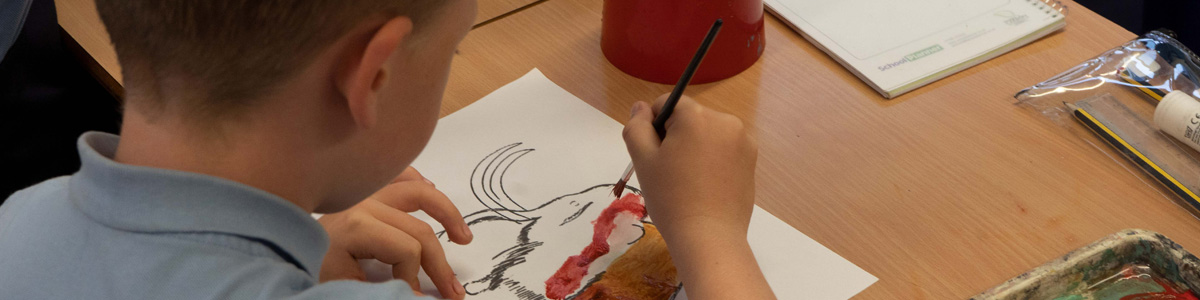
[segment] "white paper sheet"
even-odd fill
[[[546,282],[570,255],[577,255],[592,239],[592,221],[612,202],[611,185],[629,161],[621,135],[622,125],[556,85],[536,69],[473,104],[441,120],[429,144],[414,165],[455,203],[470,222],[475,238],[469,246],[457,245],[442,239],[448,258],[458,277],[467,287],[468,299],[545,299]],[[780,299],[847,299],[875,282],[876,278],[756,206],[751,223],[749,241],[770,284]],[[616,220],[617,227],[608,240],[613,250],[592,263],[579,292],[642,235],[642,220],[623,212]],[[366,265],[371,277],[389,276],[386,267]],[[432,283],[422,274],[422,289],[427,294],[438,295]],[[421,215],[440,231],[440,225]],[[637,187],[636,178],[629,186]]]

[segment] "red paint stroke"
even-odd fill
[[[1163,288],[1164,292],[1155,292],[1129,295],[1122,297],[1121,300],[1198,300],[1197,296],[1190,291],[1181,291],[1177,290],[1170,284],[1165,281],[1158,278],[1152,279]]]
[[[566,298],[571,292],[579,288],[583,278],[587,273],[590,264],[610,251],[610,245],[606,242],[615,227],[614,221],[618,213],[627,212],[640,219],[646,215],[646,211],[639,195],[629,193],[615,201],[602,211],[599,217],[593,221],[594,231],[592,242],[584,248],[580,254],[568,258],[554,275],[546,281],[546,296],[551,299],[561,300]]]

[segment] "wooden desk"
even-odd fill
[[[963,299],[1100,237],[1124,228],[1142,228],[1159,231],[1192,249],[1200,249],[1200,222],[1106,156],[1012,103],[1011,94],[1132,38],[1131,34],[1078,5],[1072,5],[1066,30],[893,100],[885,100],[834,61],[774,19],[768,16],[766,51],[760,62],[737,77],[688,89],[690,95],[708,105],[738,115],[754,128],[761,145],[758,173],[758,204],[881,279],[858,296],[864,299]],[[628,76],[609,65],[599,50],[600,0],[544,0],[535,6],[479,27],[461,44],[442,112],[445,116],[536,67],[557,83],[615,119],[623,121],[633,100],[649,100],[669,90],[670,86],[648,83]],[[61,25],[95,59],[100,70],[121,82],[116,62],[90,0],[57,0]]]
[[[492,21],[502,17],[506,14],[517,11],[517,10],[544,0],[477,0],[478,7],[476,19],[475,23],[477,27],[489,21]]]
[[[111,44],[111,39],[98,14],[94,0],[55,0],[57,15],[60,26],[65,33],[65,38],[75,41],[67,43],[93,75],[100,83],[119,99],[124,96],[123,80],[116,54]]]
[[[1013,103],[1012,96],[1017,90],[1039,82],[1136,36],[1077,4],[1072,3],[1066,30],[892,100],[887,100],[773,17],[767,17],[767,51],[758,63],[735,78],[689,88],[688,94],[707,105],[733,113],[754,127],[761,146],[757,178],[757,204],[878,277],[879,281],[858,296],[862,299],[963,299],[1124,227],[1160,231],[1193,250],[1200,250],[1200,222],[1104,154]],[[536,67],[565,89],[623,123],[634,100],[651,100],[671,88],[626,76],[606,61],[599,48],[601,0],[550,0],[473,31],[461,45],[441,112],[448,115]]]
[[[69,37],[75,41],[74,50],[92,73],[110,92],[119,97],[124,95],[123,80],[116,54],[111,45],[111,40],[98,14],[94,0],[55,0],[58,17],[60,25]],[[478,0],[478,10],[475,23],[478,26],[509,13],[544,0]]]

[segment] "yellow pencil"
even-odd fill
[[[1067,107],[1073,111],[1073,115],[1090,130],[1102,138],[1106,142],[1132,161],[1162,184],[1194,208],[1200,211],[1200,198],[1196,194],[1173,177],[1152,161],[1085,110],[1075,105],[1068,103],[1064,103]]]

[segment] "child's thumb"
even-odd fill
[[[632,158],[636,161],[643,157],[648,156],[657,150],[661,144],[661,140],[653,127],[652,122],[654,117],[651,108],[647,103],[639,101],[634,104],[631,113],[631,117],[622,133],[628,150]]]

